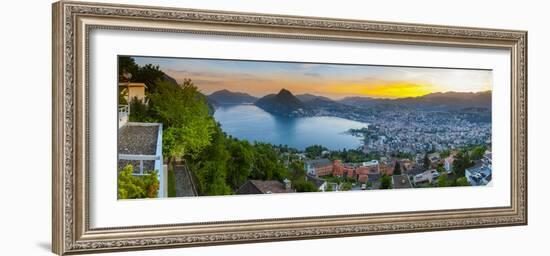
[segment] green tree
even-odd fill
[[[345,182],[341,184],[340,189],[340,190],[344,191],[348,191],[352,189],[352,184],[349,182]]]
[[[231,187],[227,184],[227,164],[231,156],[226,147],[226,137],[218,126],[213,135],[212,142],[203,150],[200,153],[197,157],[189,159],[189,165],[196,176],[198,181],[197,187],[201,195],[224,195],[232,193]]]
[[[254,160],[254,154],[252,146],[246,141],[230,140],[228,144],[230,155],[230,159],[227,165],[227,178],[228,182],[232,187],[234,189],[238,189],[247,179],[251,172],[252,167]]]
[[[436,168],[437,171],[441,173],[446,172],[446,171],[443,164],[438,164]]]
[[[149,122],[150,120],[148,110],[146,105],[140,100],[136,97],[134,97],[130,102],[130,111],[129,120],[133,122]]]
[[[385,174],[383,174],[380,179],[380,189],[391,189],[392,187],[391,180],[391,176],[389,176]]]
[[[317,158],[321,157],[323,151],[329,150],[327,148],[320,145],[313,145],[305,148],[305,152],[307,157],[310,158]]]
[[[401,169],[400,162],[398,161],[396,161],[393,172],[393,175],[400,175],[401,173]]]
[[[354,154],[357,158],[358,161],[356,162],[363,162],[367,161],[376,160],[381,158],[381,154],[378,152],[370,152],[366,154],[363,154],[362,150],[353,150]]]
[[[208,112],[208,107],[204,98],[190,80],[185,80],[185,82],[180,86],[167,82],[158,82],[156,92],[149,95],[150,101],[149,105],[155,119],[162,123],[165,127],[163,139],[163,152],[168,158],[169,164],[176,157],[187,156],[193,158],[197,156],[203,149],[210,145],[211,138],[214,131],[215,124]]]
[[[226,182],[226,171],[223,162],[217,161],[206,161],[203,166],[201,170],[202,175],[198,176],[203,179],[201,183],[203,186],[203,195],[228,195],[233,193],[230,187]]]
[[[455,159],[453,162],[452,170],[456,175],[458,177],[464,177],[465,173],[465,169],[470,167],[474,164],[470,159],[468,152],[465,152],[461,151],[456,154]]]
[[[167,77],[160,69],[158,65],[148,64],[139,68],[135,74],[132,74],[132,81],[141,82],[146,84],[146,92],[150,94],[155,92],[156,94],[159,82],[170,83],[175,84],[175,81],[169,81],[166,79]]]
[[[373,184],[371,181],[369,181],[366,183],[366,187],[368,188],[372,188]]]
[[[299,180],[292,182],[292,185],[297,192],[317,192],[319,191],[315,184],[312,182],[306,181],[304,178],[303,180]]]
[[[441,158],[445,158],[451,155],[449,154],[451,153],[450,150],[442,150],[444,151],[440,152],[440,156]]]
[[[119,91],[118,104],[121,105],[127,105],[128,103],[127,99],[128,95],[128,90],[127,88],[123,88],[119,87]]]
[[[438,178],[438,186],[441,187],[447,187],[451,185],[450,180],[449,182],[447,173],[443,172]]]
[[[167,183],[168,189],[168,197],[176,197],[176,180],[174,170],[169,170],[168,173],[168,185]]]
[[[158,191],[159,187],[159,183],[156,171],[150,171],[147,175],[141,176],[133,176],[133,165],[126,165],[123,169],[119,171],[118,175],[117,184],[117,193],[118,199],[124,199],[147,198],[156,198]]]
[[[469,182],[467,181],[466,177],[461,177],[456,180],[456,185],[459,186],[470,186]]]
[[[118,59],[118,73],[119,81],[123,81],[127,79],[126,78],[124,78],[124,73],[128,73],[132,74],[132,76],[138,73],[139,71],[139,67],[135,62],[134,58],[126,56],[120,56]],[[131,82],[134,79],[130,79]]]
[[[304,163],[300,161],[294,161],[296,162],[292,162],[289,167],[290,177],[291,181],[294,182],[300,180],[305,180],[307,172],[306,171],[304,165]]]
[[[480,160],[484,155],[487,148],[487,147],[483,145],[481,146],[477,146],[472,149],[471,154],[471,159],[474,160]]]
[[[168,82],[175,85],[178,83],[169,77],[160,69],[158,65],[149,64],[142,66],[137,65],[134,58],[126,56],[121,56],[118,60],[118,72],[119,82],[138,82],[146,84],[146,93],[153,93],[157,92],[157,86],[159,82]],[[125,77],[128,73],[130,74],[130,77]]]
[[[402,158],[408,159],[412,159],[413,157],[414,156],[410,153],[408,153],[397,151],[399,152],[395,152],[390,155],[397,158],[399,158],[404,159]]]
[[[365,154],[360,150],[353,149],[349,150],[343,149],[345,150],[339,151],[335,151],[331,152],[331,157],[329,157],[333,160],[337,160],[335,159],[341,160],[344,162],[363,162],[375,159],[379,159],[380,155],[377,153],[370,153],[367,155]]]
[[[250,176],[254,179],[271,180],[282,180],[287,177],[287,170],[283,164],[282,160],[279,157],[277,152],[270,144],[257,142],[253,146],[255,151],[253,168]]]

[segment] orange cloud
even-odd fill
[[[358,95],[379,98],[392,98],[415,97],[422,96],[436,91],[433,85],[427,84],[422,84],[400,81],[390,81],[386,82],[380,81],[362,84],[355,84],[333,85],[325,87],[326,93],[345,95]]]

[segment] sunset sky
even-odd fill
[[[181,83],[184,78],[190,78],[202,93],[207,95],[219,90],[225,89],[236,92],[244,92],[258,97],[277,92],[284,87],[294,94],[300,94],[307,93],[337,99],[350,96],[360,96],[380,98],[396,98],[421,96],[429,93],[453,91],[460,92],[475,92],[491,90],[492,86],[492,72],[487,70],[444,69],[358,65],[318,64],[279,62],[218,60],[175,58],[134,57],[136,63],[142,66],[146,64],[159,65],[161,70]]]

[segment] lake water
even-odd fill
[[[350,129],[364,128],[368,124],[336,117],[325,117],[283,118],[274,116],[258,107],[254,105],[231,105],[217,108],[214,114],[215,119],[221,124],[223,131],[232,136],[241,139],[245,139],[251,142],[256,141],[267,142],[276,145],[282,144],[302,150],[306,147],[315,144],[319,144],[333,150],[350,149],[354,149],[362,145],[360,138],[345,133]]]

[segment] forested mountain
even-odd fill
[[[264,96],[254,103],[265,111],[274,115],[286,117],[297,117],[308,116],[313,115],[314,112],[295,96],[289,91],[285,89],[281,89],[281,91],[277,94],[271,94]]]
[[[208,94],[209,101],[210,100],[216,104],[224,105],[245,104],[251,104],[253,103],[258,99],[246,93],[236,92],[232,92],[228,90],[224,89],[224,90],[217,91],[209,95]]]

